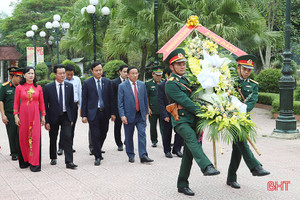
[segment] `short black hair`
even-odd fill
[[[58,64],[54,66],[53,71],[55,73],[57,73],[57,69],[59,68],[63,68],[66,69],[65,65],[61,64]]]
[[[93,64],[92,62],[91,69],[92,71],[96,66],[101,65],[101,66],[103,65],[99,62],[94,62]]]
[[[169,67],[166,69],[166,73],[169,77],[171,75],[172,71]]]
[[[127,73],[128,74],[129,74],[130,70],[135,69],[137,69],[138,73],[139,72],[138,68],[133,66],[129,67],[128,66]]]
[[[125,68],[129,68],[128,67],[127,65],[121,65],[119,69],[119,71],[121,71]]]
[[[75,67],[73,65],[69,64],[66,66],[66,71],[74,71],[75,73]]]

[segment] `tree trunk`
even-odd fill
[[[143,45],[142,48],[142,57],[140,71],[140,75],[139,79],[144,81],[145,79],[145,71],[147,56],[147,49],[146,45]]]
[[[265,58],[265,69],[271,68],[273,66],[270,66],[271,58],[272,55],[270,54],[272,54],[271,47],[272,49],[271,45],[269,45],[266,47]]]

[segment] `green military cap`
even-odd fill
[[[12,66],[8,68],[9,74],[12,75],[13,75],[13,70],[14,72],[17,68],[18,70],[18,67]]]
[[[182,48],[178,48],[178,49],[173,50],[168,56],[165,61],[165,63],[170,65],[175,62],[177,62],[188,61],[185,58],[185,52]]]
[[[236,60],[238,61],[238,65],[239,64],[246,68],[250,69],[254,69],[254,62],[258,61],[257,60],[257,57],[253,55],[247,54],[249,55],[245,55],[238,57]]]
[[[162,67],[161,66],[157,66],[153,68],[153,73],[157,75],[162,75],[163,73]]]

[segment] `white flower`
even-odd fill
[[[221,74],[220,72],[216,71],[217,72],[212,72],[210,69],[206,68],[207,69],[203,69],[197,76],[197,79],[200,84],[201,84],[202,88],[206,89],[207,88],[212,88],[216,86],[219,82],[219,77]]]

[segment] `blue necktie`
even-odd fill
[[[62,115],[63,111],[63,97],[62,88],[62,84],[59,84],[60,88],[59,89],[59,104],[60,112]]]
[[[102,94],[102,89],[100,85],[100,80],[97,81],[98,91],[98,96],[99,98],[98,101],[101,109],[102,108],[104,107],[103,103]]]

